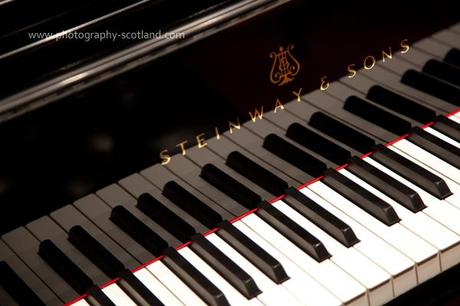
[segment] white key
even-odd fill
[[[183,305],[177,297],[175,296],[155,277],[145,268],[141,269],[133,273],[156,297],[165,305]]]
[[[453,47],[460,48],[460,34],[458,34],[448,30],[443,30],[433,35],[432,37],[437,40],[445,44],[449,45]]]
[[[308,188],[302,188],[300,191],[328,211],[352,227],[360,242],[354,245],[355,248],[373,260],[377,264],[383,268],[392,275],[395,296],[400,295],[417,285],[417,279],[415,263],[381,238],[377,236],[359,223],[316,194]]]
[[[458,113],[457,113],[453,115],[448,117],[450,119],[455,122],[460,124],[460,114]]]
[[[342,305],[342,303],[330,292],[319,284],[312,278],[297,266],[290,259],[280,252],[249,227],[242,222],[235,222],[234,225],[236,227],[247,236],[281,263],[290,279],[281,284],[288,289],[300,300],[305,301],[307,305],[318,305],[319,302],[322,305]],[[313,288],[306,293],[305,288]]]
[[[374,66],[372,70],[366,70],[362,69],[358,72],[362,73],[360,78],[356,77],[352,79],[345,77],[341,78],[340,81],[351,85],[359,79],[368,78],[374,81],[378,84],[383,84],[391,90],[401,93],[407,97],[415,100],[432,107],[439,108],[448,111],[452,109],[452,105],[443,100],[411,87],[400,82],[401,76],[394,71],[386,70],[392,68],[396,69],[397,65],[391,63],[393,60],[385,63],[379,62]]]
[[[393,72],[398,75],[402,75],[407,71],[411,69],[419,70],[416,65],[406,60],[404,60],[406,56],[402,55],[403,56],[396,56],[390,61],[384,62],[386,63],[380,62],[379,61],[379,66],[387,69]]]
[[[438,253],[435,248],[406,229],[399,224],[395,224],[391,226],[387,226],[367,213],[323,183],[319,181],[307,186],[312,190],[332,204],[354,219],[405,254],[418,264],[417,272],[419,281],[424,281],[440,273],[440,263]],[[424,268],[419,265],[423,264]]]
[[[438,169],[440,165],[436,164],[430,164],[424,159],[425,162],[422,161],[420,155],[419,158],[414,158],[411,154],[407,154],[407,152],[398,149],[392,148],[396,152],[398,152],[402,156],[420,166],[432,172],[437,175],[444,180],[447,185],[453,194],[446,198],[445,201],[455,206],[460,208],[460,186],[457,182],[453,181],[451,176],[448,176],[443,172]],[[435,155],[430,155],[433,156]]]
[[[114,283],[102,289],[102,290],[113,303],[118,306],[137,306],[130,298],[118,285]]]
[[[447,136],[440,132],[430,127],[426,127],[428,128],[423,129],[427,132],[448,143],[458,148],[460,148],[460,143]]]
[[[415,47],[435,56],[439,58],[439,59],[443,59],[450,50],[452,48],[434,39],[430,38],[425,38],[415,43],[414,46]]]
[[[223,292],[228,301],[232,305],[263,305],[255,298],[249,300],[245,297],[224,279],[196,254],[186,246],[178,251],[186,260],[196,268],[210,281],[218,288]]]
[[[343,302],[346,303],[353,301],[360,305],[367,305],[366,289],[329,260],[325,260],[319,263],[301,250],[290,241],[256,215],[252,214],[241,220],[268,242],[288,257],[301,268],[329,290]]]
[[[285,303],[299,305],[307,304],[308,299],[305,299],[305,295],[298,297],[285,286],[286,282],[280,284],[276,284],[258,270],[255,266],[242,256],[216,234],[211,234],[206,237],[213,245],[235,261],[244,271],[251,275],[263,293],[257,297],[267,305],[279,305],[279,303]]]
[[[54,292],[57,297],[64,301],[73,300],[79,296],[59,275],[38,255],[39,247],[39,241],[24,227],[20,227],[5,234],[1,237],[3,241],[33,272],[36,275]]]
[[[428,54],[422,50],[420,50],[416,49],[414,44],[414,48],[411,49],[409,53],[403,54],[395,54],[395,57],[402,59],[411,63],[419,67],[423,67],[429,60],[433,59],[433,56]]]
[[[279,285],[275,284],[262,273],[241,255],[217,235],[213,234],[206,237],[218,248],[230,257],[236,262],[253,277],[257,284],[261,283],[266,289],[260,288],[264,294],[270,293],[270,295],[275,295],[271,290],[279,291],[280,286],[281,287],[287,288],[281,291],[284,296],[287,293],[289,299],[296,299],[308,305],[314,305],[320,302],[330,305],[335,305],[340,304],[340,302],[312,279],[306,277],[302,279],[302,291],[300,287],[294,287],[290,284],[295,282],[285,267],[286,271],[291,278]],[[304,288],[308,286],[313,293],[306,294]],[[282,296],[280,298],[277,294],[276,298],[279,302],[286,301]],[[268,295],[263,298],[269,302],[271,300]],[[270,253],[270,255],[274,256],[270,250],[264,250]],[[329,301],[333,301],[333,303],[329,303]],[[241,224],[243,222],[236,222]]]
[[[146,267],[160,282],[172,292],[180,299],[183,304],[188,305],[195,305],[206,306],[203,300],[202,300],[185,284],[170,270],[160,261],[156,261]]]
[[[452,105],[441,99],[417,89],[407,86],[404,89],[403,83],[400,82],[401,76],[410,69],[421,71],[421,67],[410,61],[422,62],[431,56],[422,51],[414,49],[410,56],[398,54],[390,61],[383,63],[379,61],[373,69],[377,70],[377,73],[385,77],[381,79],[378,76],[373,79],[379,83],[384,83],[389,82],[394,84],[395,89],[403,89],[403,92],[406,92],[422,102],[430,104],[432,107],[452,111]],[[389,78],[389,73],[382,73],[381,69],[382,67],[397,75],[397,77]],[[372,73],[369,71],[363,70],[364,74],[369,77]]]
[[[116,184],[112,184],[96,191],[97,196],[101,198],[107,205],[113,209],[117,206],[121,205],[139,220],[143,223],[172,246],[177,246],[181,244],[175,237],[144,214],[140,210],[135,207],[136,203],[136,199],[134,198],[121,187]]]
[[[72,303],[72,306],[90,306],[90,304],[83,299],[80,300],[74,303]]]
[[[379,169],[398,180],[402,183],[406,185],[411,188],[418,193],[427,207],[424,212],[451,230],[460,235],[459,223],[458,220],[460,219],[459,210],[446,201],[440,200],[430,194],[424,190],[413,184],[396,173],[385,167],[373,159],[371,158],[365,158],[364,160]]]
[[[4,288],[0,286],[0,305],[16,306],[20,306],[7,292]]]
[[[439,173],[444,175],[454,181],[460,184],[460,170],[434,155],[421,148],[405,139],[403,139],[388,147],[391,149],[396,148],[402,151],[418,160],[429,167],[433,167],[435,171]]]
[[[76,201],[74,205],[79,211],[94,223],[97,227],[114,241],[116,242],[134,258],[141,263],[151,261],[155,256],[149,252],[133,239],[125,232],[118,227],[112,222],[110,220],[111,208],[97,196],[93,194],[91,194]]]
[[[27,224],[26,227],[36,238],[42,241],[49,239],[78,267],[96,284],[104,284],[111,280],[96,266],[87,257],[82,255],[67,239],[67,233],[57,224],[53,220],[46,215]]]
[[[15,272],[32,290],[44,303],[46,305],[60,305],[62,302],[48,287],[46,284],[46,280],[41,280],[15,253],[0,239],[0,261],[6,262]],[[2,300],[1,294],[0,297],[0,305],[4,304],[9,305],[9,303]],[[8,295],[5,291],[5,297]],[[43,270],[39,272],[43,274]],[[32,253],[32,250],[27,251]]]
[[[390,275],[352,247],[348,248],[344,246],[319,228],[288,205],[282,201],[278,201],[272,205],[276,207],[282,212],[314,236],[321,241],[332,256],[330,260],[357,280],[367,288],[371,305],[380,305],[390,301],[393,297],[393,289]]]
[[[454,25],[449,28],[450,30],[456,33],[460,34],[460,23],[458,23]]]
[[[381,192],[343,168],[340,172],[364,188],[385,201],[393,207],[398,215],[401,219],[400,225],[401,224],[425,240],[438,249],[441,253],[441,267],[443,271],[449,268],[458,261],[460,253],[460,237],[453,232],[425,214],[424,211],[413,213]]]

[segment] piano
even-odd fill
[[[332,3],[295,0],[118,0],[42,1],[0,0],[0,142],[0,305],[146,306],[151,305],[460,305],[460,22],[455,1],[438,1],[431,3]]]

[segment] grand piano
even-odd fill
[[[0,305],[73,305],[77,306],[154,305],[460,305],[460,21],[456,1],[438,1],[431,3],[370,3],[366,1],[334,3],[293,0],[98,0],[44,1],[0,0],[0,238]]]

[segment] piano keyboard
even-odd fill
[[[209,139],[205,148],[189,148],[185,156],[176,154],[166,166],[154,165],[2,236],[0,242],[0,305],[132,305],[381,305],[458,264],[460,260],[460,113],[455,111],[460,105],[460,23],[414,44],[409,52],[378,63],[372,70],[359,70],[354,78],[345,77],[331,84],[326,91],[315,91],[283,106],[284,110],[266,114],[262,120],[242,124],[240,129],[222,134],[219,139]]]

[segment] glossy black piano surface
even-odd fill
[[[0,5],[0,113],[0,235],[33,221],[123,178],[160,162],[160,152],[166,149],[172,154],[181,152],[177,144],[187,140],[186,148],[197,146],[196,136],[205,132],[206,138],[214,136],[216,127],[221,134],[229,128],[228,121],[244,123],[250,119],[247,112],[263,106],[266,113],[275,108],[277,99],[284,104],[294,100],[293,92],[302,88],[302,94],[319,89],[323,75],[331,82],[345,76],[349,63],[360,69],[366,56],[372,55],[379,59],[382,51],[390,46],[395,53],[404,39],[411,44],[460,21],[456,1],[439,1],[431,3],[369,3],[364,1],[335,3],[306,1],[265,1],[227,19],[215,17],[210,28],[204,26],[175,44],[157,48],[137,57],[127,58],[107,69],[88,76],[79,74],[82,80],[51,82],[97,62],[146,42],[140,39],[94,40],[75,39],[41,42],[30,38],[30,33],[47,32],[57,33],[80,25],[85,32],[165,32],[203,20],[207,17],[252,1],[220,0],[180,1],[172,0],[138,2],[130,0],[104,1],[42,1],[35,3],[14,0]],[[456,266],[394,300],[388,305],[460,305],[460,267]],[[291,53],[299,65],[294,80],[282,86],[270,81],[273,59],[269,54],[292,45]],[[133,7],[93,24],[88,21],[130,5]],[[432,120],[418,121],[418,127]]]

